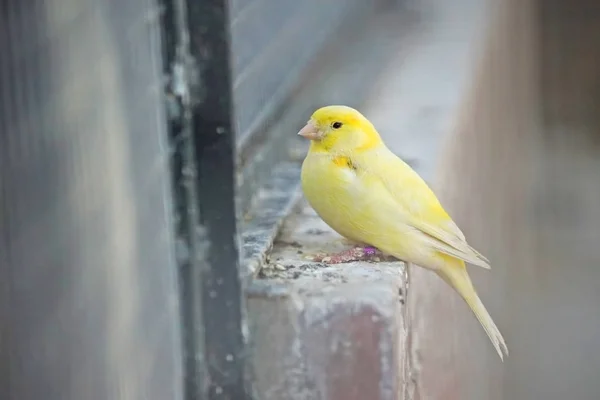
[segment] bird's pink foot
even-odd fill
[[[377,262],[387,257],[377,249],[368,245],[367,247],[356,247],[334,254],[330,255],[316,256],[312,257],[313,261],[322,262],[328,264],[333,264],[346,263],[360,261],[368,261]]]

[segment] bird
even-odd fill
[[[338,263],[371,257],[377,251],[408,263],[422,267],[434,272],[456,291],[468,305],[488,336],[501,360],[508,355],[508,348],[501,333],[476,292],[468,273],[465,262],[486,269],[491,269],[489,260],[467,243],[465,236],[443,207],[433,191],[417,173],[386,146],[373,124],[356,109],[341,105],[331,105],[317,109],[297,135],[310,140],[310,146],[301,168],[301,185],[305,198],[323,221],[339,234],[357,245],[352,249],[322,258],[323,262]]]

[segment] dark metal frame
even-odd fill
[[[166,0],[163,21],[165,36],[165,67],[170,79],[167,91],[167,106],[171,113],[171,138],[175,151],[173,157],[174,177],[178,219],[178,231],[180,247],[187,250],[180,257],[180,278],[184,325],[184,344],[186,352],[186,399],[229,399],[242,400],[249,397],[244,378],[244,297],[239,271],[239,250],[235,206],[235,186],[234,119],[230,65],[229,9],[226,0]]]

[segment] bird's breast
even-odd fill
[[[355,240],[360,240],[354,237],[353,222],[356,217],[357,208],[361,200],[357,196],[357,190],[360,186],[359,173],[357,168],[348,157],[336,157],[317,155],[309,155],[305,160],[302,167],[302,174],[301,178],[304,195],[312,207],[327,224],[342,235]]]
[[[382,180],[367,167],[364,159],[354,160],[349,166],[342,158],[308,155],[303,164],[302,171],[302,186],[306,199],[323,220],[338,233],[354,241],[373,245],[383,251],[400,258],[410,260],[414,258],[415,244],[414,229],[407,225],[405,219],[405,212],[400,211],[400,205],[390,194]]]

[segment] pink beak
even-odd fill
[[[311,119],[298,133],[298,135],[310,140],[318,140],[322,138],[322,134],[312,120]]]

